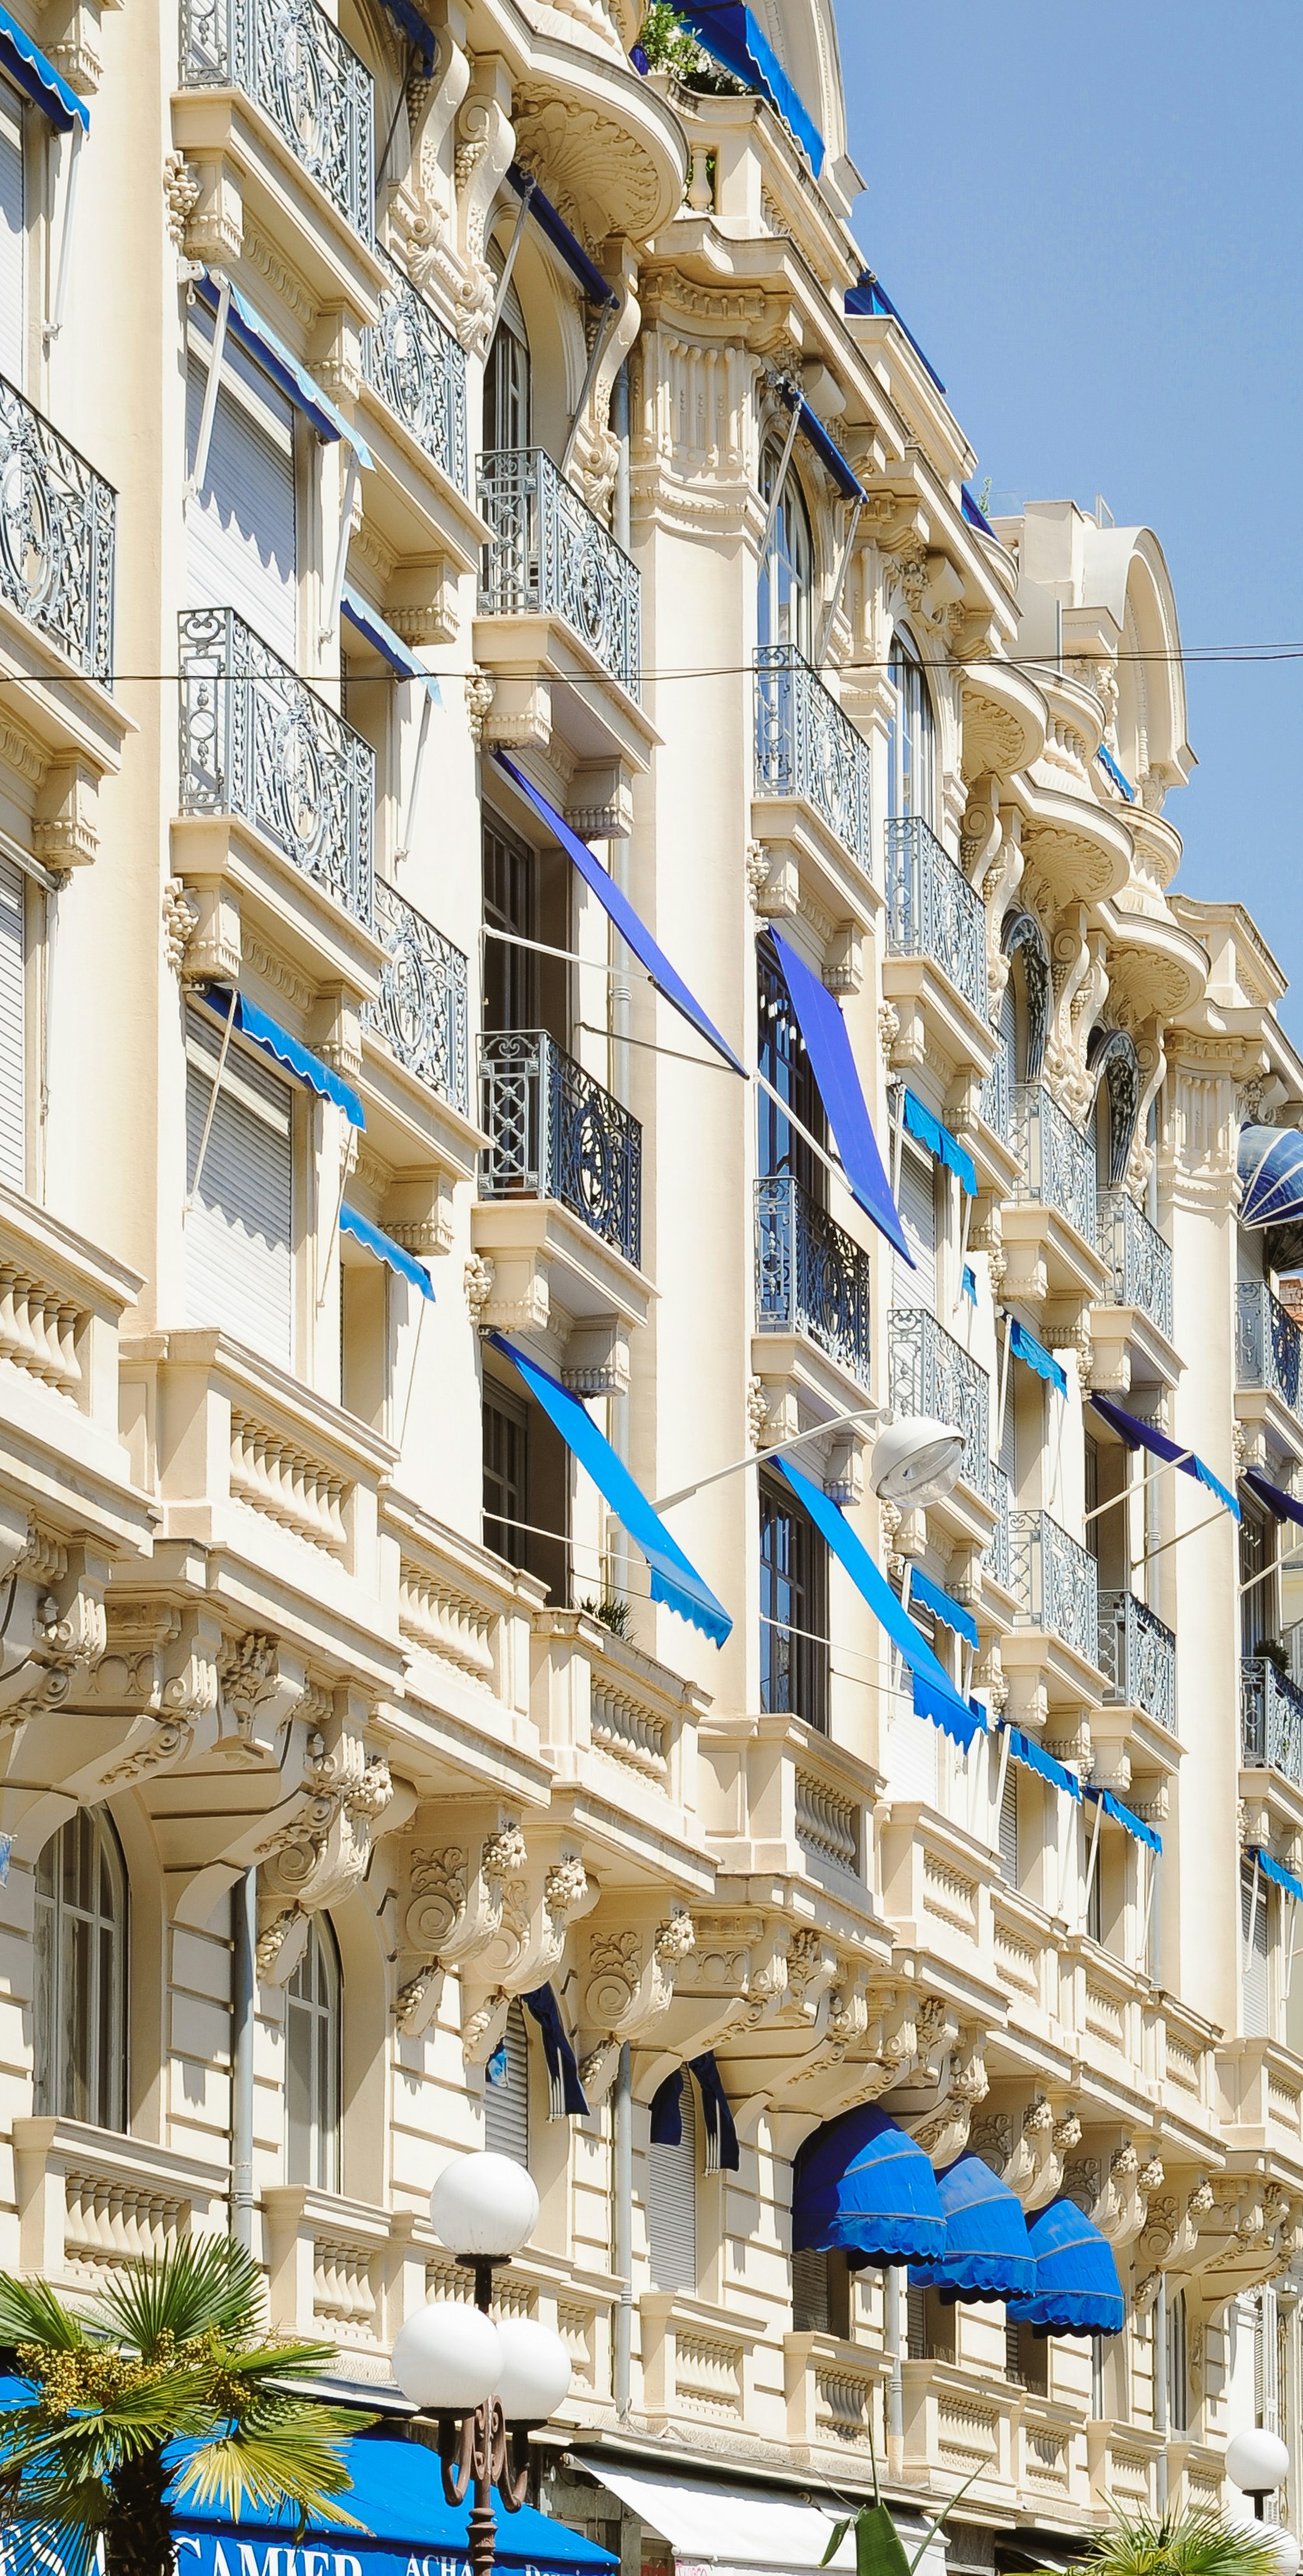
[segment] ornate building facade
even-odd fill
[[[791,2512],[785,2566],[818,2564],[801,2500],[867,2491],[871,2439],[902,2511],[967,2490],[948,2548],[960,2573],[1063,2556],[1118,2501],[1217,2500],[1236,2421],[1298,2422],[1291,2265],[1303,2239],[1303,2036],[1289,1990],[1303,1837],[1303,1706],[1285,1565],[1303,1442],[1300,1326],[1278,1292],[1301,1247],[1247,1219],[1243,1131],[1287,1135],[1303,1115],[1303,1068],[1277,1017],[1284,980],[1247,910],[1183,898],[1169,801],[1190,775],[1177,609],[1158,539],[1053,502],[989,523],[946,390],[857,246],[832,0],[694,10],[703,56],[641,54],[638,0],[23,0],[0,46],[0,1032],[0,1822],[4,1839],[0,2260],[75,2286],[182,2231],[232,2227],[264,2261],[275,2319],[338,2341],[341,2375],[386,2408],[393,2335],[426,2296],[460,2294],[425,2202],[448,2153],[485,2143],[529,2161],[543,2216],[502,2294],[564,2336],[574,2387],[537,2449],[542,2500],[641,2567],[766,2558],[755,2517]],[[983,2172],[1023,2218],[1077,2212],[1125,2294],[1120,2330],[1076,2335],[793,2234],[794,2168],[831,2121],[871,2104],[942,2173]],[[885,1478],[886,1436],[930,1418],[960,1437],[921,1501]]]

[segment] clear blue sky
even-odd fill
[[[1152,525],[1169,560],[1185,647],[1275,644],[1303,639],[1303,8],[1298,0],[1097,0],[1088,12],[997,0],[980,9],[951,0],[836,0],[852,155],[867,184],[855,213],[856,238],[942,377],[999,510],[1029,498],[1104,496],[1119,523]],[[1296,776],[1303,705],[1303,658],[1293,662],[1188,669],[1189,735],[1200,765],[1165,809],[1186,842],[1179,883],[1193,895],[1234,894],[1248,905],[1295,988],[1282,1008],[1292,1038],[1303,1045],[1303,833]]]

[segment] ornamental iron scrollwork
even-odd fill
[[[240,90],[267,116],[302,169],[319,184],[359,236],[369,244],[373,236],[374,92],[370,73],[316,0],[181,0],[181,82],[184,87],[230,87]]]
[[[1262,1282],[1239,1281],[1236,1292],[1236,1385],[1275,1393],[1292,1412],[1299,1413],[1303,1333],[1288,1311]]]
[[[480,613],[556,615],[566,621],[601,665],[634,699],[640,698],[640,574],[633,563],[542,449],[489,451],[478,458],[478,506],[493,532],[483,554],[479,601]]]
[[[758,1178],[756,1185],[756,1322],[760,1331],[803,1331],[865,1388],[870,1382],[870,1265],[868,1255],[789,1174]]]
[[[891,954],[930,959],[984,1022],[989,1008],[985,909],[981,899],[921,815],[888,818],[885,835],[888,948]]]
[[[1276,1665],[1267,1657],[1246,1657],[1241,1664],[1241,1720],[1243,1764],[1249,1768],[1269,1768],[1298,1785],[1303,1785],[1303,1690],[1277,1670]]]
[[[991,1477],[989,1380],[988,1374],[937,1321],[929,1310],[919,1305],[894,1308],[890,1318],[890,1401],[895,1410],[911,1416],[929,1416],[963,1430],[965,1446],[961,1473],[967,1485],[984,1500],[992,1499]]]
[[[1147,1605],[1129,1592],[1108,1590],[1099,1594],[1099,1664],[1116,1698],[1142,1710],[1171,1733],[1176,1723],[1175,1697],[1176,1637]]]
[[[0,379],[0,593],[15,612],[64,652],[81,673],[111,687],[116,497],[112,488],[7,381]]]
[[[462,1112],[468,1111],[468,966],[467,957],[394,888],[377,878],[374,889],[376,931],[386,951],[378,1004],[366,1007],[365,1021],[389,1048],[398,1062],[437,1095]]]
[[[426,299],[386,254],[377,252],[392,281],[376,324],[364,330],[362,345],[363,377],[425,454],[461,492],[466,492],[468,466],[465,352]]]
[[[1092,1137],[1076,1126],[1042,1084],[1016,1085],[1013,1104],[1014,1132],[1020,1167],[1016,1185],[1017,1198],[1050,1208],[1064,1217],[1092,1249],[1098,1242],[1098,1198],[1096,1156]]]
[[[481,1123],[492,1140],[481,1158],[481,1191],[489,1198],[529,1195],[556,1199],[636,1268],[640,1260],[641,1124],[544,1031],[486,1034],[481,1047]]]
[[[1089,1664],[1099,1669],[1099,1623],[1097,1566],[1089,1552],[1045,1512],[1017,1510],[1011,1516],[1012,1588],[1028,1624],[1057,1637]]]
[[[800,797],[811,806],[867,877],[872,873],[869,746],[816,673],[793,645],[757,647],[755,682],[755,743],[756,795],[763,797]]]
[[[1110,1266],[1112,1303],[1137,1308],[1171,1341],[1173,1330],[1173,1255],[1171,1247],[1123,1187],[1112,1187],[1098,1191],[1098,1237],[1101,1253]]]

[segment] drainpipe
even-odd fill
[[[627,553],[631,544],[628,362],[620,366],[612,391],[611,420],[618,447],[612,525],[616,540]],[[610,982],[610,1088],[619,1101],[628,1104],[630,1076],[628,1039],[632,992],[623,975]],[[608,1418],[609,1436],[619,1458],[627,1463],[629,1446],[629,1403],[627,1391],[611,1397]],[[629,1597],[629,1549],[626,1535],[617,1523],[611,1535],[611,1588],[618,1597]],[[628,840],[616,839],[607,844],[611,873],[622,892],[628,894]],[[616,942],[615,962],[624,963],[623,943]]]
[[[613,2158],[613,2267],[621,2285],[614,2315],[613,2394],[618,2421],[627,2421],[631,2397],[632,2303],[632,2110],[630,2049],[627,2042],[621,2047],[613,2094],[612,2154]]]
[[[256,1910],[256,1871],[250,1867],[232,1889],[231,2047],[232,2075],[230,2227],[233,2240],[247,2250],[253,2250],[254,2193],[253,2188],[253,2136]]]
[[[902,2368],[905,2312],[902,2294],[903,2272],[898,2264],[885,2267],[885,2335],[889,2365],[886,2394],[887,2471],[892,2481],[898,2481],[903,2473],[903,2389]]]
[[[1160,2516],[1166,2511],[1168,2500],[1168,2461],[1167,2457],[1168,2401],[1167,2373],[1168,2365],[1168,2324],[1166,2275],[1160,2273],[1153,2311],[1154,2327],[1153,2384],[1153,2420],[1155,2433],[1162,2438],[1156,2462],[1157,2505]]]

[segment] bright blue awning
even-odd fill
[[[1263,1502],[1276,1518],[1303,1527],[1303,1502],[1273,1484],[1257,1467],[1250,1466],[1245,1469],[1243,1480],[1258,1499]]]
[[[1159,1833],[1138,1816],[1109,1790],[1088,1782],[1083,1785],[1083,1794],[1101,1807],[1104,1813],[1117,1823],[1135,1840],[1151,1850],[1157,1855],[1161,1855],[1162,1841]]]
[[[1056,1760],[1034,1739],[1015,1727],[1001,1727],[1006,1736],[1011,1756],[1066,1795],[1080,1803],[1082,1789],[1080,1777]]]
[[[1263,1876],[1297,1902],[1303,1902],[1303,1883],[1260,1847],[1249,1846],[1246,1856],[1255,1862]]]
[[[935,2287],[958,2298],[977,2302],[1003,2300],[1035,2292],[1035,2262],[1022,2209],[1014,2193],[975,2153],[967,2153],[936,2177],[946,2227],[945,2250],[938,2262],[910,2268],[910,2280],[914,2285]]]
[[[746,1078],[746,1070],[665,955],[612,876],[554,806],[504,751],[495,751],[497,761],[577,867],[586,884],[602,904],[615,927],[641,962],[657,989],[716,1050],[733,1071]]]
[[[704,1632],[719,1647],[732,1631],[732,1620],[684,1554],[581,1400],[504,1336],[495,1333],[487,1337],[511,1362],[648,1562],[651,1574],[651,1596]]]
[[[67,133],[79,125],[84,133],[89,130],[89,109],[7,8],[0,4],[0,66],[34,103],[58,132]]]
[[[426,1268],[409,1254],[391,1237],[375,1226],[345,1201],[340,1211],[340,1232],[355,1240],[419,1292],[428,1302],[435,1302],[435,1291]]]
[[[1228,1509],[1237,1521],[1242,1517],[1240,1507],[1234,1495],[1198,1457],[1184,1452],[1180,1444],[1140,1417],[1133,1416],[1111,1400],[1093,1392],[1090,1401],[1097,1411],[1132,1449],[1141,1448],[1201,1483]]]
[[[595,264],[532,175],[514,160],[507,172],[508,181],[517,194],[528,200],[530,214],[570,270],[590,301],[611,309],[618,306],[621,298]]]
[[[437,45],[434,31],[421,16],[410,0],[382,0],[382,5],[419,55],[422,78],[429,80],[433,74],[437,52]]]
[[[904,1126],[909,1134],[958,1178],[963,1192],[970,1197],[977,1193],[977,1176],[972,1155],[914,1092],[905,1087],[902,1105]]]
[[[1010,1348],[1013,1356],[1019,1359],[1046,1382],[1053,1385],[1061,1396],[1067,1397],[1068,1388],[1066,1374],[1062,1366],[1031,1332],[1016,1319],[1010,1318]]]
[[[844,1018],[838,1003],[779,932],[772,931],[773,942],[849,1186],[858,1204],[911,1267],[915,1267],[874,1133]]]
[[[842,497],[858,506],[867,506],[868,497],[857,476],[806,398],[785,381],[779,381],[778,390],[782,398],[798,415],[802,432],[830,475]]]
[[[915,1565],[911,1574],[911,1601],[916,1600],[932,1612],[933,1616],[976,1650],[980,1643],[977,1622],[969,1610],[958,1603],[920,1568]]]
[[[966,523],[990,537],[995,537],[996,533],[991,523],[967,485],[961,486],[961,513]]]
[[[305,415],[319,436],[328,443],[343,441],[353,450],[361,467],[371,468],[374,460],[365,442],[326,393],[236,286],[231,285],[227,327],[235,338],[275,382],[286,399]],[[226,281],[220,274],[207,269],[197,282],[196,293],[215,313]]]
[[[794,2251],[844,2249],[874,2264],[939,2260],[945,2248],[945,2220],[934,2173],[926,2153],[891,2117],[871,2102],[858,2105],[823,2124],[801,2145],[794,2162],[792,2192],[792,2239]]]
[[[986,1724],[983,1714],[962,1698],[888,1582],[839,1508],[783,1454],[773,1460],[914,1675],[914,1710],[943,1729],[966,1748]]]
[[[547,1984],[523,1995],[521,2000],[540,2028],[549,2085],[549,2118],[589,2117],[589,2107],[580,2078],[575,2052],[561,2017],[558,2001],[551,1985]]]
[[[1135,803],[1135,792],[1116,760],[1106,746],[1101,744],[1095,756],[1129,803]]]
[[[962,1292],[975,1307],[978,1302],[977,1280],[975,1270],[969,1265],[965,1264],[963,1269]]]
[[[678,12],[706,51],[748,87],[758,88],[778,113],[808,157],[815,179],[821,174],[825,148],[823,139],[750,9],[737,0],[678,0]]]
[[[1241,1223],[1255,1227],[1284,1221],[1303,1214],[1303,1131],[1249,1124],[1240,1130],[1237,1151],[1237,1167],[1242,1193],[1239,1215]]]
[[[895,321],[938,391],[944,395],[946,386],[875,273],[867,269],[862,273],[855,287],[845,297],[845,310],[848,317],[888,317]]]
[[[1033,2295],[1009,2301],[1008,2318],[1039,2327],[1053,2334],[1082,2337],[1120,2333],[1125,2322],[1125,2304],[1111,2247],[1093,2221],[1071,2199],[1059,2198],[1050,2202],[1027,2222],[1029,2242],[1035,2259],[1036,2279]]]
[[[349,585],[345,583],[341,600],[342,612],[399,677],[424,684],[434,705],[442,705],[441,687],[437,676],[426,669],[414,652],[387,623],[384,618]]]
[[[229,1017],[244,1037],[290,1072],[303,1085],[341,1109],[351,1125],[360,1130],[365,1128],[365,1114],[358,1094],[348,1083],[283,1027],[237,991],[217,986],[208,988],[203,997],[215,1014],[224,1020]]]

